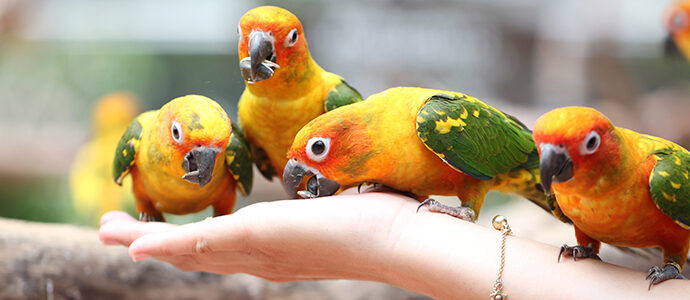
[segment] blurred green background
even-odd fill
[[[0,134],[0,216],[40,221],[88,224],[93,221],[77,216],[71,201],[68,176],[77,151],[91,138],[91,112],[100,97],[113,92],[128,91],[138,96],[144,109],[155,109],[173,98],[189,94],[201,94],[217,100],[236,121],[236,102],[245,86],[238,69],[236,25],[242,13],[261,4],[276,4],[293,12],[302,20],[313,58],[324,68],[341,75],[365,96],[393,86],[410,85],[466,92],[522,119],[530,128],[539,115],[556,106],[588,104],[604,112],[618,125],[671,139],[686,146],[690,145],[690,127],[686,112],[690,110],[690,68],[682,58],[663,58],[663,12],[671,1],[482,0],[432,1],[392,0],[358,1],[228,1],[212,0],[184,1],[0,0]],[[254,192],[249,199],[240,198],[239,207],[258,201],[284,198],[279,182],[266,183],[257,173]],[[210,216],[208,210],[192,217],[171,219],[178,223]],[[486,202],[497,206],[505,201]]]

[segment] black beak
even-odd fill
[[[242,75],[249,83],[253,83],[268,79],[273,75],[275,69],[280,67],[275,62],[274,46],[273,45],[272,39],[267,33],[260,31],[255,31],[250,36],[248,47],[249,57],[244,58],[240,63],[240,68]]]
[[[283,185],[286,192],[291,198],[296,199],[300,196],[304,198],[312,198],[329,196],[335,194],[340,189],[340,185],[336,181],[325,178],[322,174],[314,174],[314,172],[310,171],[310,168],[294,159],[290,159],[286,165],[283,174]],[[294,191],[301,183],[304,177],[310,175],[314,175],[309,180],[307,184],[307,190],[296,192]]]
[[[194,148],[185,155],[182,167],[187,173],[181,178],[189,182],[199,184],[199,187],[202,187],[209,183],[213,174],[216,158],[220,150],[214,148],[210,148],[202,146],[199,146]]]
[[[573,178],[572,161],[565,149],[561,149],[551,144],[541,144],[540,170],[541,180],[544,190],[547,195],[551,195],[551,186],[552,182],[563,182]]]
[[[666,57],[680,57],[681,53],[677,45],[673,39],[673,38],[669,33],[666,38],[664,42],[664,53]]]

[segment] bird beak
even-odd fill
[[[268,79],[273,76],[274,70],[280,67],[279,65],[275,63],[275,50],[273,37],[262,31],[253,31],[249,37],[248,48],[249,56],[240,61],[240,68],[243,78],[250,84]]]
[[[676,57],[681,55],[681,53],[671,34],[667,34],[664,44],[664,55],[667,57]]]
[[[335,194],[340,188],[340,184],[323,176],[319,171],[300,162],[295,159],[290,159],[286,165],[283,174],[283,185],[286,192],[291,198],[296,199],[300,196],[304,198],[312,198],[329,196]],[[295,192],[295,190],[301,183],[304,177],[309,175],[313,175],[307,183],[307,190]]]
[[[552,182],[565,182],[573,177],[572,161],[566,150],[557,147],[551,144],[540,144],[541,153],[540,162],[540,170],[541,180],[544,190],[547,195],[551,195],[551,186]]]
[[[209,183],[213,175],[213,173],[217,156],[220,152],[220,150],[216,148],[212,148],[201,146],[197,146],[186,154],[183,161],[183,168],[187,173],[181,178],[192,183],[198,184],[200,188]]]

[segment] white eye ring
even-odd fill
[[[681,11],[672,16],[671,20],[670,25],[671,30],[681,30],[686,27],[688,26],[688,17],[687,13]]]
[[[324,160],[327,156],[329,151],[330,142],[331,138],[313,137],[308,142],[306,147],[306,151],[308,158],[316,162],[320,162]]]
[[[182,130],[182,126],[176,121],[173,121],[171,127],[171,134],[173,138],[174,141],[179,144],[182,144],[184,138],[184,134]]]
[[[600,136],[597,132],[593,130],[586,137],[581,144],[579,149],[581,154],[584,155],[589,155],[595,153],[598,149],[600,145],[601,141],[601,137]]]
[[[286,37],[284,44],[284,45],[286,48],[294,46],[298,40],[299,36],[299,35],[296,28],[295,28],[291,30]]]

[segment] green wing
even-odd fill
[[[453,96],[441,94],[428,98],[416,116],[418,136],[426,146],[454,168],[478,179],[488,180],[500,174],[523,168],[532,168],[537,167],[539,163],[537,151],[529,130],[518,120],[497,110],[475,98],[462,94]]]
[[[253,181],[252,158],[250,149],[242,131],[239,127],[232,123],[232,132],[228,146],[226,147],[225,156],[226,166],[238,184],[240,190],[244,196],[248,196],[251,192]]]
[[[135,162],[136,152],[140,143],[142,134],[142,126],[140,120],[141,114],[140,117],[135,118],[122,136],[116,148],[113,164],[113,173],[114,181],[119,185],[121,185],[124,178],[129,172]]]
[[[271,164],[267,154],[263,149],[254,145],[248,144],[250,145],[251,155],[256,165],[263,177],[265,177],[268,181],[272,181],[272,178],[277,175],[277,173]]]
[[[359,92],[343,80],[343,81],[335,86],[328,94],[324,102],[324,110],[327,112],[336,108],[346,105],[361,101],[362,97]]]
[[[658,208],[665,214],[671,217],[677,223],[686,229],[690,229],[690,153],[681,149],[674,149],[668,148],[655,151],[652,155],[656,156],[658,160],[650,175],[649,184],[652,198]]]

